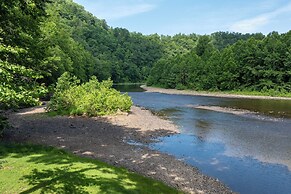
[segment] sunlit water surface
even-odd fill
[[[177,95],[143,92],[129,92],[135,105],[141,106],[149,109],[171,120],[180,128],[181,134],[175,135],[168,137],[159,138],[159,142],[147,145],[152,148],[173,155],[189,164],[199,168],[204,173],[220,180],[230,187],[234,191],[247,194],[273,193],[286,194],[291,193],[291,101],[238,99]],[[236,109],[248,110],[247,114],[234,114],[226,112],[220,112],[209,110],[196,109],[195,106],[207,106],[224,107]]]

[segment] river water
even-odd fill
[[[235,192],[250,194],[266,194],[270,193],[287,194],[291,194],[291,101],[279,100],[238,99],[181,95],[174,95],[145,92],[134,92],[129,92],[135,105],[144,107],[174,122],[179,127],[181,134],[160,138],[158,142],[147,145],[151,148],[173,155],[189,164],[199,168],[203,173],[218,179],[223,182]],[[197,108],[197,107],[206,107],[206,109]],[[220,107],[217,112],[217,107]]]

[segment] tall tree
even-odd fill
[[[40,23],[45,15],[45,4],[48,0],[31,0],[27,1],[17,0],[11,1],[1,1],[0,4],[0,106],[3,108],[7,107],[24,106],[37,103],[40,92],[43,89],[38,85],[37,80],[43,77],[46,71],[46,67],[43,62],[44,50],[43,46],[40,42],[41,35],[40,30]]]

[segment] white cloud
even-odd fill
[[[254,32],[261,27],[267,24],[268,23],[270,18],[262,15],[254,18],[245,20],[240,20],[242,21],[237,22],[230,27],[230,30],[236,32],[246,33],[250,32]]]
[[[282,14],[286,13],[291,11],[291,3],[288,4],[278,9],[273,10],[273,11],[262,14],[257,16],[253,18],[248,19],[239,21],[230,26],[229,30],[232,31],[244,33],[250,33],[258,31],[260,28],[266,25],[273,19],[274,19]]]
[[[148,12],[154,9],[155,7],[154,5],[148,4],[140,4],[136,5],[123,5],[112,7],[107,10],[103,10],[100,12],[100,15],[108,20],[114,20],[126,17],[143,13]]]
[[[147,3],[146,1],[142,0],[124,0],[120,1],[108,0],[107,1],[101,0],[97,0],[93,1],[89,0],[73,0],[76,2],[81,4],[82,3],[89,12],[93,13],[96,17],[108,20],[117,20],[122,18],[131,16],[143,13],[148,12],[156,8],[156,5],[152,3]]]

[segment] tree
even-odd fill
[[[38,104],[38,97],[44,92],[44,88],[39,85],[37,81],[44,76],[47,68],[45,63],[43,63],[43,46],[40,42],[41,35],[40,30],[40,22],[42,22],[45,15],[45,6],[46,0],[33,0],[27,1],[16,0],[12,1],[1,1],[0,4],[0,81],[0,107],[5,108],[23,106]]]
[[[197,45],[195,51],[196,49],[196,54],[201,57],[203,57],[209,54],[214,49],[212,44],[211,43],[211,38],[209,36],[205,35],[204,35],[200,37],[199,37]]]

